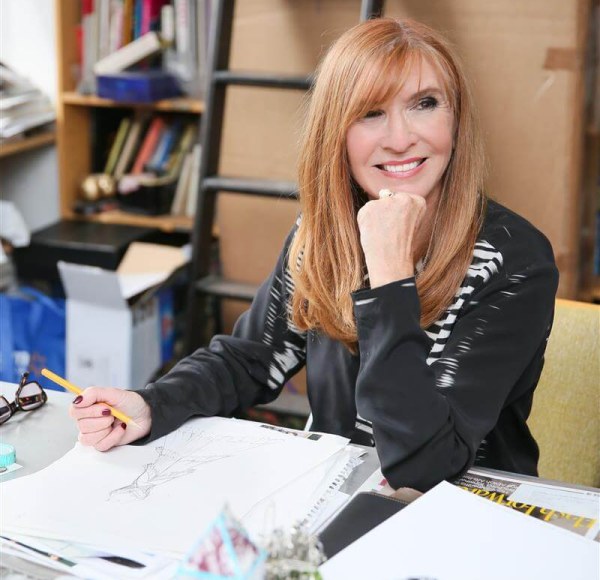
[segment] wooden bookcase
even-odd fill
[[[78,49],[75,29],[80,22],[81,0],[55,0],[55,13],[56,25],[58,80],[56,141],[59,170],[60,210],[61,218],[83,219],[105,223],[113,223],[155,227],[167,232],[178,231],[191,231],[193,219],[186,217],[166,215],[160,216],[147,216],[119,211],[110,211],[87,217],[78,216],[73,210],[74,204],[79,198],[79,187],[81,182],[91,171],[92,164],[91,153],[92,146],[91,121],[96,108],[126,108],[178,113],[189,113],[200,115],[205,107],[202,101],[188,98],[170,99],[147,104],[117,102],[92,96],[81,95],[76,92],[78,61]]]
[[[27,136],[21,140],[0,144],[0,158],[2,158],[50,145],[54,143],[56,138],[54,130],[45,130]]]

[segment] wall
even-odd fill
[[[0,0],[0,61],[27,77],[56,103],[56,66],[54,4],[53,0]],[[0,194],[3,199],[12,201],[17,205],[30,229],[34,231],[58,220],[59,216],[58,174],[56,151],[54,145],[0,159]]]

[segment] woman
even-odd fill
[[[249,406],[274,400],[287,380],[306,363],[314,430],[332,432],[375,446],[390,485],[425,490],[476,465],[535,475],[539,450],[526,425],[552,319],[557,276],[550,243],[526,221],[483,195],[484,160],[471,99],[461,67],[446,41],[430,28],[412,21],[383,18],[362,23],[345,33],[331,48],[320,67],[310,105],[301,152],[299,178],[302,215],[287,239],[274,271],[261,288],[249,311],[239,319],[232,336],[215,336],[208,348],[196,351],[158,381],[138,392],[91,388],[75,400],[71,413],[78,421],[81,442],[101,450],[138,440],[140,444],[164,435],[192,416],[230,415]],[[117,406],[142,426],[140,431],[113,420],[102,402]]]

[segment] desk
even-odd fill
[[[48,390],[48,401],[43,407],[31,412],[18,412],[10,418],[8,422],[0,427],[0,441],[15,446],[17,456],[17,463],[24,467],[0,476],[0,481],[5,481],[33,473],[49,465],[61,457],[72,448],[77,440],[78,431],[75,423],[68,415],[68,408],[74,397],[71,393]],[[10,401],[14,400],[14,395],[18,386],[0,381],[0,393]]]
[[[74,398],[73,394],[47,390],[48,400],[44,406],[32,412],[18,412],[5,424],[0,429],[0,440],[15,447],[17,454],[17,463],[23,467],[0,476],[0,482],[31,474],[44,468],[60,458],[70,450],[76,442],[78,431],[75,423],[68,415],[68,408]],[[4,580],[25,580],[25,578],[38,578],[51,579],[65,575],[31,563],[4,555],[0,564],[0,577]],[[369,449],[362,464],[355,470],[343,485],[342,491],[349,494],[353,493],[378,466],[377,456],[374,449]],[[0,391],[9,401],[13,400],[17,385],[0,382]],[[8,570],[22,572],[8,576]]]
[[[77,439],[77,430],[74,422],[68,416],[68,408],[73,398],[73,394],[54,391],[48,391],[48,402],[41,408],[32,412],[19,412],[0,428],[0,440],[15,446],[17,453],[17,461],[23,468],[0,476],[1,482],[35,472],[49,465],[61,457],[72,448]],[[354,471],[345,483],[341,490],[349,494],[353,493],[378,466],[377,454],[373,448],[368,448],[365,458],[365,462]],[[55,578],[58,574],[53,571],[49,574],[46,568],[38,567],[28,563],[14,560],[7,557],[0,566],[0,577],[7,580],[22,580],[23,576],[7,576],[4,566],[23,571],[35,578]],[[17,386],[0,382],[0,391],[11,401]],[[523,481],[539,482],[544,480],[525,476],[517,476]],[[503,475],[503,472],[479,469],[493,476]],[[597,490],[568,484],[569,488]],[[514,478],[514,474],[504,474]],[[414,496],[406,499],[414,499]]]

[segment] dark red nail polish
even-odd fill
[[[107,409],[103,409],[101,414],[104,416],[110,416],[111,414],[111,410],[106,408]]]
[[[125,423],[121,423],[121,427],[124,429],[126,429],[127,425]]]
[[[77,404],[81,402],[83,399],[83,397],[82,396],[78,396],[73,400],[73,404]]]

